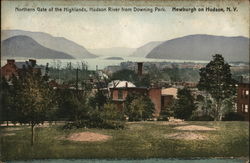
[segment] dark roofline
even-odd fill
[[[130,90],[134,89],[137,90],[135,89],[140,90],[145,90],[156,89],[160,89],[162,88],[158,88],[144,87],[117,87],[115,88],[111,88],[109,89],[118,90],[126,90],[130,89]]]

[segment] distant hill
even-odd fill
[[[1,33],[1,41],[9,38],[14,36],[23,35],[30,37],[36,41],[38,43],[43,46],[51,49],[54,50],[66,53],[78,59],[89,58],[93,58],[97,57],[97,56],[89,52],[82,46],[74,42],[62,37],[54,37],[46,33],[40,32],[34,32],[19,30],[2,30]]]
[[[146,57],[151,50],[154,49],[154,48],[162,43],[161,41],[154,41],[150,42],[136,49],[135,52],[132,53],[131,57]]]
[[[91,52],[100,56],[117,56],[122,57],[131,55],[135,50],[135,48],[131,48],[119,47],[114,47],[112,48],[107,48],[91,49],[87,49]]]
[[[7,39],[1,42],[1,53],[2,57],[10,58],[21,57],[29,58],[44,59],[73,59],[73,57],[65,53],[53,50],[45,47],[36,42],[35,40],[27,36],[18,35],[20,36],[15,36]]]
[[[237,37],[226,37],[222,36],[204,35],[191,35],[182,37],[166,41],[156,47],[146,56],[147,58],[170,59],[193,60],[211,60],[213,54],[222,54],[227,61],[249,61],[249,38],[239,36]]]

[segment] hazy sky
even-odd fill
[[[225,1],[215,2],[210,1],[205,3],[198,2],[188,3],[179,2],[175,3],[171,2],[149,3],[126,3],[127,7],[132,7],[136,6],[145,7],[165,6],[166,12],[84,12],[74,12],[70,13],[66,12],[19,12],[15,11],[16,7],[20,8],[55,7],[83,7],[87,8],[91,7],[95,7],[97,3],[91,2],[86,2],[76,1],[78,2],[48,1],[22,1],[18,2],[12,1],[2,1],[1,19],[2,29],[19,29],[23,30],[45,32],[58,37],[64,37],[88,48],[130,47],[135,48],[141,46],[146,43],[152,41],[161,41],[192,34],[206,34],[230,36],[244,36],[249,37],[249,2],[245,1],[233,2],[229,3]],[[188,12],[172,12],[172,7],[228,7],[237,7],[238,12],[196,12],[192,13]],[[125,4],[108,4],[103,2],[102,4],[98,3],[98,7],[103,7],[114,6],[118,7]]]

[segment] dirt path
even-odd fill
[[[203,126],[193,125],[189,125],[187,126],[183,126],[175,127],[174,129],[180,130],[193,131],[213,131],[217,129],[215,128],[211,128]]]
[[[82,132],[80,133],[75,133],[70,135],[66,138],[67,140],[76,141],[92,142],[101,141],[106,141],[112,137],[110,136],[101,134],[90,132]]]

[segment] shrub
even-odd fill
[[[157,120],[160,121],[168,121],[170,117],[172,117],[174,114],[173,107],[173,103],[171,103],[171,104],[167,106],[161,110],[160,115]]]
[[[125,125],[125,120],[122,112],[118,111],[115,105],[113,104],[105,104],[103,110],[96,109],[89,111],[87,116],[83,119],[81,119],[77,121],[71,122],[67,124],[63,127],[64,129],[83,128],[85,127],[90,128],[94,128],[113,129],[123,129]]]
[[[236,112],[230,112],[226,114],[225,114],[224,118],[221,120],[226,121],[244,121],[245,120],[244,116]]]
[[[192,116],[190,120],[193,121],[213,121],[214,119],[214,118],[208,115],[205,115],[201,116]]]
[[[102,120],[102,122],[101,127],[104,128],[108,128],[115,129],[124,128],[125,121],[124,116],[124,115],[121,111],[120,112],[114,104],[106,104],[104,105],[104,109],[101,113],[100,116]]]

